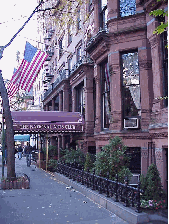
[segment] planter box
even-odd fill
[[[29,189],[30,187],[30,182],[27,176],[25,174],[25,176],[13,178],[9,178],[3,179],[1,181],[1,189],[5,190],[8,189]]]

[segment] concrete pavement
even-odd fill
[[[38,223],[64,224],[68,223],[75,224],[107,224],[112,223],[127,224],[127,222],[118,217],[114,213],[110,212],[83,195],[79,192],[73,189],[69,189],[69,186],[59,181],[52,175],[32,165],[29,167],[26,166],[26,161],[25,157],[20,160],[16,157],[16,173],[23,173],[27,174],[30,178],[30,189],[0,190],[0,223],[5,224],[40,224]],[[2,170],[0,166],[0,175],[2,174]],[[6,166],[5,168],[5,175],[6,173]],[[1,162],[1,156],[0,159]]]
[[[41,223],[60,224],[64,224],[68,223],[73,224],[107,224],[111,223],[116,224],[126,224],[129,223],[120,218],[112,212],[107,210],[84,195],[81,190],[70,188],[70,184],[64,184],[61,178],[60,181],[57,174],[51,174],[43,170],[38,168],[34,164],[27,168],[25,156],[20,161],[17,157],[15,160],[15,165],[16,173],[23,173],[27,174],[30,178],[30,189],[0,190],[0,223],[5,224],[37,224]],[[167,219],[156,215],[152,215],[150,222],[145,222],[151,224],[163,224],[167,223]],[[0,154],[0,175],[2,178],[2,169],[1,165],[2,157]],[[7,172],[6,167],[5,168],[5,177]]]

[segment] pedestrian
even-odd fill
[[[19,145],[18,150],[19,161],[20,159],[21,161],[22,156],[22,152],[23,150],[21,146],[22,145]]]
[[[26,156],[27,166],[30,166],[31,164],[31,154],[32,150],[30,145],[28,141],[26,148],[25,146],[25,152]]]
[[[4,156],[4,161],[6,165],[7,163],[7,145],[5,145]]]

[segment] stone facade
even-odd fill
[[[162,56],[162,39],[160,35],[153,34],[154,29],[159,25],[158,20],[148,14],[150,11],[158,8],[166,9],[168,4],[162,3],[154,3],[154,1],[131,1],[132,7],[128,10],[130,14],[125,14],[124,7],[120,1],[116,0],[108,0],[106,6],[100,7],[101,0],[92,1],[92,9],[89,14],[89,18],[79,33],[72,37],[72,42],[66,49],[77,54],[80,46],[81,51],[80,62],[74,61],[73,69],[69,69],[67,58],[70,56],[66,53],[58,60],[58,64],[63,65],[62,71],[69,72],[65,74],[64,78],[60,76],[60,81],[57,81],[58,75],[54,73],[54,78],[50,81],[51,86],[45,94],[44,101],[44,110],[78,111],[84,115],[85,121],[85,132],[77,135],[73,133],[68,137],[63,133],[56,136],[58,147],[68,147],[77,145],[85,151],[99,152],[104,145],[108,143],[110,138],[120,136],[135,160],[135,172],[146,174],[149,165],[153,162],[157,164],[162,180],[163,187],[167,190],[167,169],[168,163],[167,159],[168,151],[168,107],[165,101],[158,98],[165,96],[163,91],[164,87],[164,75],[166,74],[164,70]],[[137,126],[124,126],[127,121],[137,123]],[[130,84],[125,84],[128,82],[126,78],[130,78]],[[59,107],[55,107],[59,101]],[[133,156],[137,150],[136,157]],[[132,70],[129,64],[133,66]],[[108,64],[108,70],[106,70]]]

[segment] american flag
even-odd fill
[[[7,89],[8,95],[10,99],[18,92],[19,88],[19,75],[16,68],[14,68],[14,70],[13,75],[11,80],[7,85]]]
[[[11,81],[12,84],[15,85],[17,84],[19,88],[29,92],[38,74],[46,59],[48,55],[46,53],[39,50],[28,42],[26,42],[26,44],[24,54],[24,59],[23,59],[21,64],[17,70],[14,74]]]

